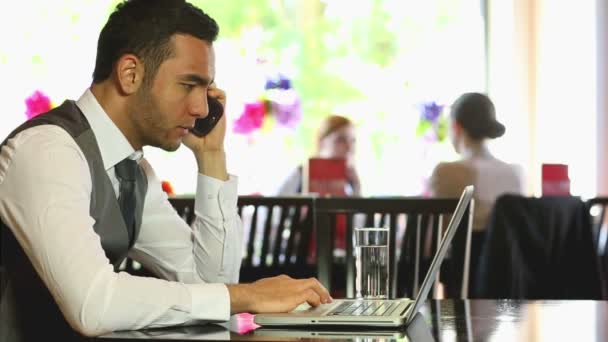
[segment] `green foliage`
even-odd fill
[[[432,128],[432,124],[430,121],[422,120],[421,120],[418,125],[416,129],[416,135],[419,137],[423,136],[428,130]]]
[[[443,141],[447,138],[448,132],[448,122],[446,117],[442,116],[439,121],[438,123],[437,134],[437,138],[439,142]]]
[[[358,41],[364,45],[360,47],[360,54],[368,61],[384,67],[390,65],[397,52],[397,35],[388,29],[386,24],[390,19],[389,13],[383,8],[381,0],[374,0],[372,10],[369,16],[363,20],[361,27],[367,31],[365,35],[368,38]]]
[[[289,1],[283,0],[225,1],[218,5],[216,1],[206,0],[192,1],[216,20],[220,26],[220,38],[237,39],[245,29],[257,26],[261,27],[267,37],[259,48],[258,53],[275,65],[295,65],[296,73],[293,77],[293,84],[302,98],[304,117],[294,137],[296,144],[309,147],[307,152],[312,152],[312,139],[316,127],[321,118],[331,113],[336,105],[361,98],[363,95],[358,88],[339,78],[325,67],[333,60],[361,52],[364,59],[369,59],[371,63],[386,63],[389,57],[386,46],[392,38],[382,31],[381,17],[372,19],[376,22],[372,25],[362,22],[354,26],[367,27],[365,36],[372,39],[357,39],[356,42],[361,42],[356,51],[352,51],[350,39],[334,39],[339,45],[334,47],[324,42],[335,37],[341,22],[328,20],[324,16],[325,4],[319,0],[309,0]],[[287,55],[293,56],[293,60],[285,61]],[[295,55],[288,52],[295,49]],[[348,36],[354,37],[355,31]]]

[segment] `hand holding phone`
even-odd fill
[[[213,97],[207,96],[208,102],[209,111],[208,115],[204,118],[198,119],[195,120],[195,126],[189,131],[199,137],[205,136],[211,132],[220,119],[223,114],[224,110],[223,106],[220,101]]]

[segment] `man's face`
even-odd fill
[[[174,49],[174,55],[161,64],[150,86],[142,85],[130,105],[129,113],[140,138],[142,145],[148,145],[158,147],[168,151],[174,151],[179,147],[185,135],[190,134],[189,129],[193,127],[196,119],[206,117],[208,113],[207,94],[207,88],[213,81],[215,74],[215,57],[213,47],[208,43],[192,36],[179,34],[173,37]]]

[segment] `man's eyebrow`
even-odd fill
[[[182,76],[179,78],[183,81],[190,82],[194,83],[198,85],[207,86],[213,82],[213,81],[208,78],[199,76],[200,75],[192,74],[189,74]]]

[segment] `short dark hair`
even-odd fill
[[[496,113],[494,104],[486,94],[472,92],[463,94],[451,105],[451,116],[460,124],[470,137],[476,140],[480,140],[486,138],[496,138],[502,136],[505,132],[505,126],[496,120]]]
[[[219,28],[215,20],[198,8],[183,0],[126,0],[116,6],[99,35],[95,68],[93,74],[93,82],[98,83],[107,79],[110,75],[115,64],[121,56],[127,53],[131,53],[142,59],[145,67],[143,83],[150,82],[154,78],[162,62],[173,55],[173,45],[170,39],[176,34],[187,34],[211,43],[216,39],[219,32]]]

